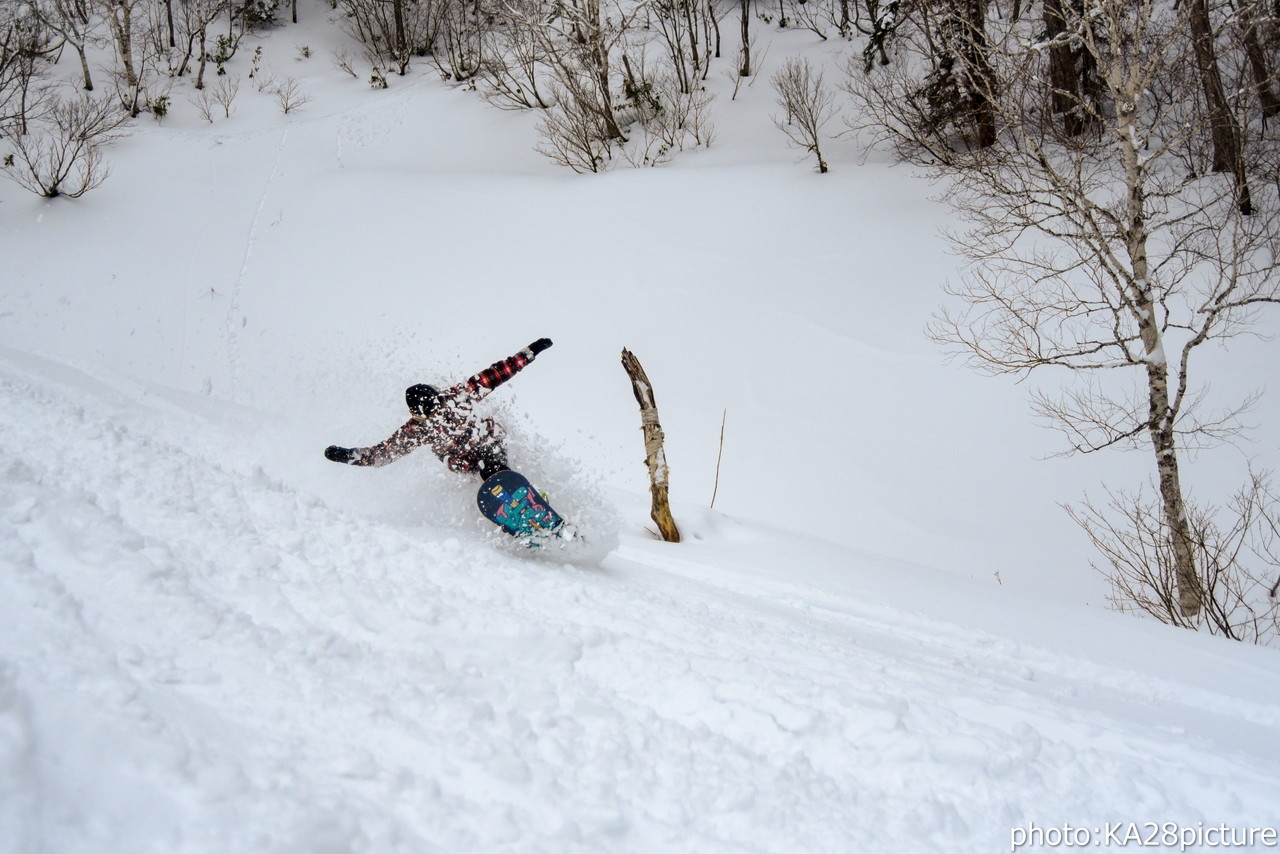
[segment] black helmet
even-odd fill
[[[406,389],[405,396],[407,405],[412,414],[425,417],[429,415],[439,395],[438,389],[430,385],[422,384],[416,384]]]

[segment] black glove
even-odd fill
[[[324,454],[326,458],[332,461],[342,463],[349,463],[357,456],[352,449],[331,445],[325,449]]]
[[[528,348],[535,356],[545,350],[551,347],[553,342],[548,338],[543,337],[537,340],[531,344],[530,344]]]

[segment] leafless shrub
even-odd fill
[[[483,97],[492,104],[504,109],[550,108],[554,103],[554,99],[546,88],[545,78],[549,72],[546,63],[547,41],[535,30],[522,23],[523,14],[512,14],[508,5],[499,15],[496,26],[489,28],[483,34],[484,44],[481,50],[482,62],[477,74],[483,84],[480,88]]]
[[[1163,510],[1154,496],[1113,494],[1104,509],[1087,502],[1068,511],[1104,557],[1105,563],[1094,567],[1109,579],[1112,589],[1110,600],[1118,610],[1144,613],[1166,624],[1202,630],[1236,640],[1263,645],[1276,645],[1280,638],[1280,600],[1276,586],[1280,579],[1280,499],[1266,475],[1256,475],[1220,510],[1191,508],[1188,515],[1202,592],[1202,611],[1189,617],[1180,605],[1177,561]]]
[[[485,33],[492,25],[493,17],[482,10],[477,0],[440,0],[438,15],[438,37],[432,55],[437,67],[444,79],[459,82],[471,80],[479,73],[484,64]]]
[[[612,155],[612,148],[607,131],[601,121],[600,113],[581,92],[559,87],[555,90],[556,106],[546,111],[537,127],[543,141],[537,146],[537,150],[557,163],[580,173],[598,173],[606,168]]]
[[[834,30],[838,36],[847,37],[853,32],[853,23],[851,11],[851,0],[784,0],[791,26],[811,31],[825,41],[829,36],[829,32]]]
[[[823,128],[834,115],[834,96],[824,85],[821,72],[815,73],[807,59],[791,58],[772,79],[777,97],[777,104],[786,111],[785,121],[774,116],[774,122],[794,144],[815,155],[820,174],[830,171],[821,150]]]
[[[86,95],[76,99],[56,101],[45,115],[24,134],[12,132],[6,134],[14,149],[5,161],[6,172],[19,184],[34,193],[50,198],[60,196],[77,198],[100,185],[110,173],[101,158],[101,149],[121,135],[121,128],[129,119],[129,115],[109,98],[95,100]]]
[[[608,157],[614,144],[625,141],[624,122],[617,114],[617,91],[625,81],[617,68],[619,57],[625,60],[628,39],[640,8],[626,8],[612,0],[575,0],[555,5],[553,17],[549,22],[536,6],[522,11],[513,21],[530,28],[542,41],[541,55],[554,82],[558,107],[579,133],[599,133],[598,141],[590,145],[593,150]],[[554,118],[544,126],[553,128],[563,123]]]
[[[754,86],[757,78],[752,68],[761,64],[764,60],[768,53],[767,48],[762,55],[757,52],[757,42],[754,35],[737,50],[733,65],[722,70],[732,87],[731,100],[735,100],[744,85],[749,88]]]
[[[714,139],[714,129],[708,117],[711,96],[703,90],[681,91],[679,80],[668,73],[646,81],[648,109],[637,116],[628,141],[622,149],[624,156],[632,166],[655,166],[669,161],[676,153],[688,149],[709,146]]]
[[[233,104],[239,90],[240,83],[239,79],[230,75],[224,75],[217,78],[217,82],[212,88],[208,87],[196,90],[188,97],[188,101],[195,107],[202,118],[208,122],[212,123],[217,112],[222,112],[224,118],[230,118],[233,111]]]
[[[334,65],[354,78],[358,80],[360,76],[354,69],[353,64],[354,60],[351,56],[350,51],[344,48],[341,48],[335,51],[334,58]]]
[[[339,0],[338,6],[343,12],[343,24],[351,35],[372,55],[391,64],[399,75],[406,74],[412,58],[429,54],[434,47],[439,31],[439,4],[434,2],[412,2],[404,0]]]
[[[283,84],[279,83],[274,75],[266,74],[260,72],[253,77],[255,89],[260,93],[276,94]]]
[[[225,118],[230,118],[233,108],[233,103],[238,93],[240,84],[239,78],[228,75],[224,75],[218,78],[218,82],[213,90],[213,100],[222,107]]]
[[[216,102],[213,93],[207,88],[197,90],[188,96],[188,100],[197,110],[200,116],[208,122],[212,124],[214,117],[214,109]]]
[[[290,77],[283,82],[278,84],[272,90],[283,113],[288,115],[311,100],[310,96],[303,94],[298,83],[294,78]]]

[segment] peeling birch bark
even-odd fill
[[[1147,376],[1148,416],[1147,429],[1155,453],[1160,493],[1173,552],[1179,606],[1183,617],[1194,617],[1200,614],[1203,594],[1196,565],[1194,543],[1181,487],[1174,425],[1177,411],[1170,397],[1168,367],[1163,333],[1156,319],[1155,296],[1149,276],[1147,209],[1145,192],[1146,178],[1136,140],[1136,99],[1124,98],[1117,102],[1117,139],[1125,167],[1128,190],[1126,248],[1132,263],[1133,277],[1128,286],[1131,310],[1143,343]],[[1116,91],[1131,93],[1138,87],[1124,84],[1117,74],[1111,82]]]

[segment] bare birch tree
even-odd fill
[[[107,23],[115,49],[120,78],[123,84],[120,88],[122,92],[136,92],[141,85],[142,71],[137,54],[141,43],[145,41],[144,30],[149,9],[146,0],[96,0],[97,9]],[[126,108],[136,106],[136,97],[125,96]]]
[[[217,18],[227,10],[227,0],[187,0],[178,5],[177,25],[181,33],[184,47],[181,57],[177,64],[176,76],[182,76],[189,70],[192,60],[196,61],[196,77],[193,85],[196,90],[203,90],[205,85],[205,74],[209,57],[208,43],[209,37],[209,29]]]
[[[164,8],[153,0],[93,0],[96,10],[104,19],[115,49],[116,65],[111,75],[118,100],[131,116],[136,116],[150,105],[148,87],[154,78],[157,64],[171,52],[167,31],[169,25]]]
[[[33,7],[45,26],[60,37],[64,43],[76,51],[80,64],[84,91],[92,91],[94,86],[87,53],[87,49],[92,40],[97,23],[89,0],[40,0]]]
[[[1193,357],[1203,345],[1247,333],[1259,307],[1280,300],[1276,244],[1280,229],[1274,192],[1247,217],[1220,177],[1188,175],[1180,152],[1190,136],[1204,133],[1204,113],[1181,75],[1189,50],[1187,8],[1156,0],[1095,0],[1084,15],[1067,12],[1059,39],[1086,51],[1101,83],[1101,95],[1053,86],[1052,44],[1011,27],[992,54],[1002,90],[988,93],[1000,135],[990,148],[957,147],[921,121],[917,83],[901,68],[872,82],[856,77],[850,88],[904,155],[928,164],[947,182],[945,196],[969,227],[952,242],[970,264],[960,285],[951,290],[961,304],[940,314],[931,330],[934,337],[990,373],[1022,375],[1048,367],[1068,368],[1080,382],[1058,395],[1037,395],[1036,410],[1064,433],[1072,451],[1091,452],[1118,446],[1148,447],[1154,457],[1162,536],[1172,560],[1179,613],[1189,621],[1201,613],[1204,596],[1180,467],[1180,451],[1190,442],[1216,442],[1236,429],[1235,408],[1214,414],[1198,409],[1199,389],[1192,381]],[[1080,134],[1054,120],[1056,96],[1097,132]],[[1275,158],[1259,149],[1255,163],[1261,167]]]

